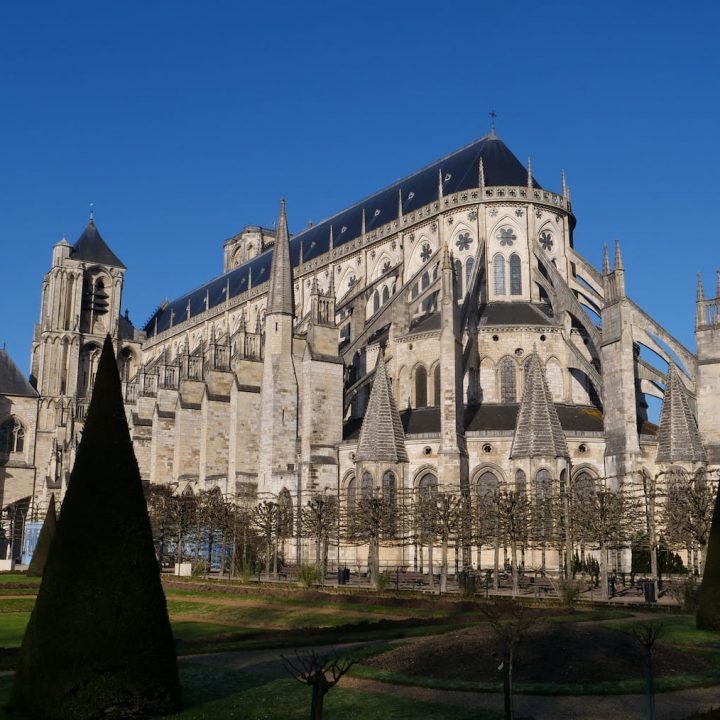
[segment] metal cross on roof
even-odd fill
[[[497,113],[493,110],[489,111],[489,115],[491,118],[491,130],[492,134],[495,134],[496,130],[496,122]]]

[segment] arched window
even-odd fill
[[[550,476],[547,469],[542,469],[537,472],[535,480],[536,513],[537,521],[537,527],[543,538],[549,536],[551,522],[550,515]]]
[[[441,386],[441,375],[440,364],[438,363],[435,367],[433,374],[434,395],[433,402],[434,406],[440,406],[441,394],[440,388]]]
[[[486,470],[478,477],[476,485],[477,495],[479,499],[486,501],[493,496],[497,489],[499,482],[497,476],[492,471]]]
[[[521,261],[519,255],[512,254],[509,261],[510,269],[510,295],[522,295],[522,290]]]
[[[395,534],[396,524],[397,496],[397,482],[395,473],[388,471],[383,474],[382,487],[383,501],[385,508],[382,532],[385,537],[391,537]]]
[[[293,505],[290,493],[287,488],[283,488],[278,495],[278,509],[279,513],[278,522],[279,535],[282,537],[292,537],[293,533]]]
[[[505,295],[505,261],[503,256],[498,254],[494,258],[493,263],[494,293],[497,295]]]
[[[365,500],[371,498],[373,494],[373,479],[371,474],[367,471],[365,471],[362,476],[361,485],[361,500]]]
[[[418,495],[422,497],[434,497],[438,491],[438,483],[437,476],[431,472],[427,472],[419,479],[417,486]]]
[[[387,286],[383,288],[382,295],[382,304],[384,305],[389,301],[390,295],[388,287]]]
[[[22,452],[24,448],[25,429],[21,422],[15,417],[10,417],[0,425],[0,453]]]
[[[516,376],[516,364],[511,358],[507,357],[501,361],[499,370],[500,378],[500,401],[503,403],[513,403],[517,402]]]
[[[357,485],[355,476],[353,475],[349,480],[347,484],[346,492],[347,498],[347,505],[348,513],[352,514],[356,506],[357,502]]]
[[[515,474],[515,480],[516,492],[520,495],[525,495],[527,490],[526,475],[524,471],[520,469],[518,469]]]
[[[463,296],[463,281],[462,262],[459,258],[454,261],[454,269],[456,296],[459,298]]]
[[[545,501],[549,499],[550,487],[550,476],[547,469],[542,469],[537,472],[536,479],[536,496],[539,501]]]
[[[474,265],[474,257],[468,257],[465,264],[465,288],[468,293],[470,286]]]
[[[373,296],[373,314],[377,313],[380,307],[380,295],[377,289],[374,293]]]
[[[430,282],[430,278],[429,274],[426,270],[421,277],[421,290],[424,290],[429,286]]]
[[[582,504],[588,502],[591,498],[594,491],[594,479],[587,471],[582,471],[574,477],[573,488],[574,496],[577,502]]]
[[[416,368],[415,375],[415,406],[419,408],[427,406],[427,372],[424,366],[420,365]]]

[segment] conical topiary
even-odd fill
[[[57,519],[54,494],[52,494],[47,512],[26,574],[33,577],[41,577],[44,571],[51,543],[55,533]]]
[[[699,595],[699,602],[696,617],[696,625],[698,629],[711,630],[720,630],[720,493],[716,497],[711,527],[708,540],[703,577]]]
[[[179,689],[175,651],[138,468],[124,413],[119,376],[112,344],[108,336],[103,347],[85,427],[47,561],[40,590],[22,645],[11,698],[11,707],[20,714],[45,720],[91,718],[127,718],[170,712],[178,707]]]

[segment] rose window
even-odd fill
[[[430,257],[431,257],[432,253],[432,249],[428,243],[424,243],[421,252],[420,257],[423,262],[427,262]]]
[[[473,240],[468,232],[464,232],[459,235],[456,241],[456,245],[459,251],[464,251],[468,249]]]
[[[497,237],[499,240],[501,246],[512,246],[514,242],[517,238],[514,232],[511,228],[503,228],[498,231]]]
[[[540,235],[539,239],[540,243],[544,250],[548,251],[548,252],[552,250],[553,246],[553,241],[552,236],[549,232],[543,231]]]

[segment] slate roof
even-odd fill
[[[546,380],[543,366],[537,354],[533,353],[530,357],[527,367],[525,386],[517,418],[517,422],[511,452],[511,458],[545,457],[570,457],[563,430]]]
[[[519,404],[507,404],[490,403],[466,407],[464,413],[464,428],[466,432],[514,431],[517,423]],[[566,432],[603,432],[603,416],[600,410],[592,406],[581,406],[556,404],[555,409],[558,415],[562,429]],[[407,409],[400,412],[400,418],[406,436],[441,432],[440,408],[435,406],[430,407]],[[363,419],[353,418],[344,425],[344,440],[358,439]]]
[[[405,437],[385,365],[382,350],[378,356],[373,384],[361,429],[356,457],[356,461],[385,462],[400,463],[409,461],[405,443]]]
[[[676,367],[669,364],[657,438],[658,442],[657,463],[683,462],[705,462],[707,459],[695,418],[690,407],[685,389]]]
[[[294,316],[294,307],[292,274],[285,200],[282,200],[274,251],[272,255],[272,260],[270,276],[270,285],[268,295],[267,314],[276,313]]]
[[[479,325],[484,326],[526,325],[535,326],[555,326],[558,322],[545,314],[540,306],[531,303],[517,302],[510,303],[506,302],[493,302],[484,306],[481,310],[479,321]]]
[[[333,247],[339,247],[361,236],[363,213],[365,217],[365,230],[369,232],[399,217],[401,204],[403,214],[407,214],[435,200],[438,196],[439,172],[442,176],[443,194],[448,195],[462,190],[479,187],[479,162],[482,157],[485,182],[486,186],[527,186],[527,170],[502,141],[492,133],[463,147],[354,204],[331,217],[304,230],[290,239],[291,265],[297,268],[301,259],[305,262],[325,253],[330,249],[330,238],[332,233]],[[273,247],[269,250],[160,308],[151,316],[144,329],[151,337],[156,332],[162,332],[170,327],[171,313],[177,322],[187,317],[187,307],[189,301],[191,317],[203,311],[226,301],[226,293],[233,297],[269,279]],[[532,187],[541,188],[534,178]]]
[[[91,217],[89,222],[78,240],[72,247],[70,254],[71,259],[107,265],[123,269],[127,268],[110,249],[101,236],[95,225],[94,221]]]
[[[37,392],[24,377],[5,350],[0,348],[0,395],[34,397],[38,396]]]

